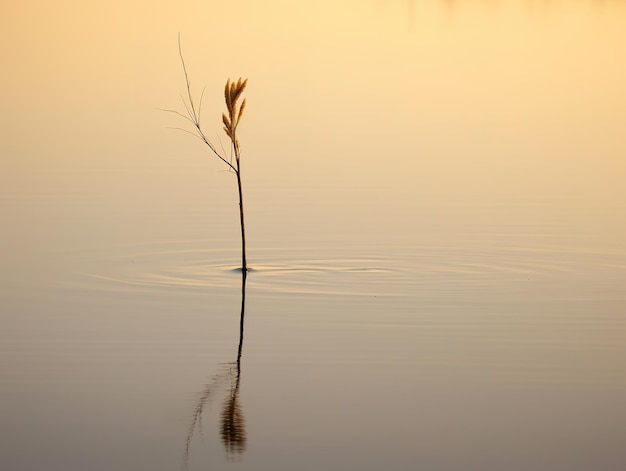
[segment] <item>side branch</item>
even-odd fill
[[[178,115],[191,123],[195,130],[195,134],[202,142],[208,146],[210,150],[232,170],[238,175],[238,168],[233,165],[228,159],[219,152],[213,144],[206,136],[201,127],[200,120],[200,112],[202,108],[202,101],[204,94],[204,88],[197,106],[195,104],[191,90],[191,85],[182,50],[179,33],[178,40],[179,55],[184,74],[187,98],[181,97],[186,114],[170,109],[162,109],[162,111],[170,112]]]

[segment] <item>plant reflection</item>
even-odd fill
[[[245,422],[239,399],[240,371],[238,364],[236,378],[234,386],[231,383],[230,393],[224,403],[221,416],[220,430],[222,442],[229,457],[245,452],[246,440]]]
[[[210,381],[206,385],[199,399],[187,434],[185,446],[184,469],[188,468],[191,441],[196,431],[202,433],[202,416],[205,406],[210,403],[217,394],[225,389],[225,385],[229,383],[228,394],[224,401],[221,412],[219,429],[222,442],[229,460],[245,451],[247,438],[245,427],[245,420],[239,397],[239,393],[241,374],[241,361],[244,333],[245,300],[247,272],[243,271],[242,276],[241,306],[240,319],[239,340],[236,361],[224,365],[223,370],[212,376]]]

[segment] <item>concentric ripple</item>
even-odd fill
[[[258,292],[390,296],[401,296],[434,291],[453,295],[473,291],[504,290],[508,292],[524,291],[530,283],[556,283],[560,280],[584,283],[590,275],[586,267],[593,266],[597,279],[608,279],[615,270],[622,271],[616,264],[616,254],[586,251],[580,248],[541,247],[480,243],[474,241],[440,246],[338,250],[318,248],[281,249],[275,248],[251,248],[249,255],[248,287]],[[192,290],[206,288],[236,287],[240,281],[239,254],[236,250],[206,249],[206,241],[176,241],[167,243],[130,247],[93,255],[85,274],[91,289],[123,291],[163,289]]]

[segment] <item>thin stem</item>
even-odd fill
[[[242,245],[242,270],[245,276],[247,269],[246,250],[245,227],[244,216],[243,197],[242,193],[241,172],[239,150],[235,147],[235,152],[237,168],[236,173],[238,188],[239,201],[240,217],[241,233]]]

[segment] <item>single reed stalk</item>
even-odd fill
[[[240,217],[242,248],[242,271],[245,277],[247,270],[245,230],[243,196],[241,178],[241,162],[240,143],[236,136],[236,130],[246,105],[246,99],[243,100],[239,109],[237,107],[237,101],[245,88],[247,81],[240,78],[237,82],[232,82],[228,79],[225,88],[225,100],[228,112],[228,116],[223,113],[222,118],[224,125],[224,130],[230,139],[235,158],[236,167],[235,172],[237,180],[239,200]]]
[[[190,82],[182,52],[179,35],[178,45],[180,58],[185,78],[187,98],[181,97],[186,113],[181,113],[175,110],[163,109],[163,111],[175,113],[191,123],[193,127],[193,132],[179,128],[175,128],[190,133],[198,138],[221,160],[228,166],[229,170],[234,172],[237,180],[242,244],[242,271],[244,278],[248,270],[247,266],[242,183],[241,179],[241,150],[239,141],[236,134],[237,128],[246,105],[245,98],[238,107],[238,102],[247,84],[247,79],[243,80],[240,78],[236,81],[227,80],[224,92],[227,113],[222,113],[223,128],[231,142],[230,157],[220,153],[206,136],[200,124],[200,115],[202,106],[203,90],[197,107],[193,99]],[[233,154],[235,162],[233,164]]]

